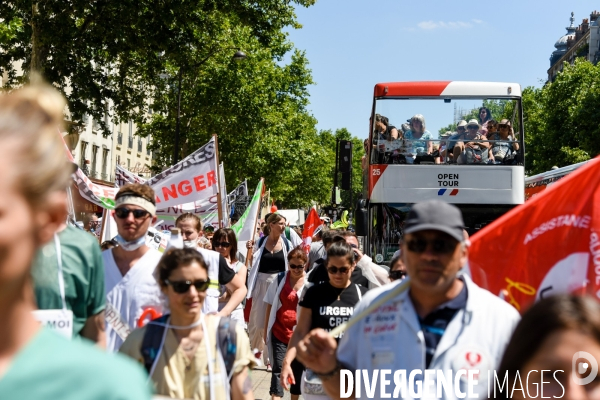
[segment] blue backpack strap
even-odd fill
[[[266,240],[267,236],[264,236],[260,238],[258,244],[258,248],[260,248],[265,240]]]
[[[278,273],[277,278],[278,286],[280,285],[282,281],[285,277],[286,273],[285,271]]]
[[[237,346],[237,340],[236,321],[228,317],[221,317],[219,321],[217,332],[217,346],[223,358],[228,376],[232,374],[236,356]]]
[[[148,323],[142,342],[141,351],[144,366],[148,374],[149,374],[156,358],[159,352],[163,334],[166,326]],[[150,322],[159,322],[165,325],[170,315],[166,314]]]

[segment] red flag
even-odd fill
[[[304,227],[302,235],[303,243],[303,247],[306,253],[308,254],[312,240],[312,237],[317,227],[321,225],[321,221],[315,209],[316,208],[311,208],[311,209],[304,223]]]
[[[473,236],[469,254],[469,268],[474,281],[479,285],[504,298],[521,312],[534,301],[558,293],[567,293],[589,294],[600,299],[600,156],[548,188],[522,205],[515,208]]]

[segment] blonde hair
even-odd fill
[[[18,181],[23,194],[26,199],[31,205],[36,206],[44,203],[48,195],[57,191],[65,191],[69,183],[73,168],[66,156],[66,146],[59,136],[64,121],[63,112],[65,105],[64,98],[52,87],[44,85],[37,85],[22,88],[9,93],[0,94],[0,141],[14,140],[18,142],[20,152],[14,162],[14,170],[18,172]]]

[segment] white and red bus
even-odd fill
[[[379,264],[389,262],[402,236],[405,218],[412,204],[431,199],[437,199],[457,205],[462,211],[467,231],[472,234],[517,205],[524,203],[524,153],[521,88],[517,83],[467,82],[445,81],[441,82],[405,82],[383,83],[375,85],[369,132],[369,167],[364,171],[365,181],[362,204],[357,210],[357,234],[363,237],[364,250]],[[504,132],[500,135],[489,121],[489,117],[502,125]]]
[[[539,193],[546,189],[546,188],[588,162],[588,160],[580,163],[574,164],[560,168],[556,168],[552,170],[529,177],[525,177],[525,198],[528,200]]]

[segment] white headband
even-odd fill
[[[126,195],[116,199],[115,204],[115,208],[122,205],[126,204],[135,205],[141,207],[145,210],[149,212],[154,217],[156,213],[156,206],[146,199],[138,196],[132,195]]]

